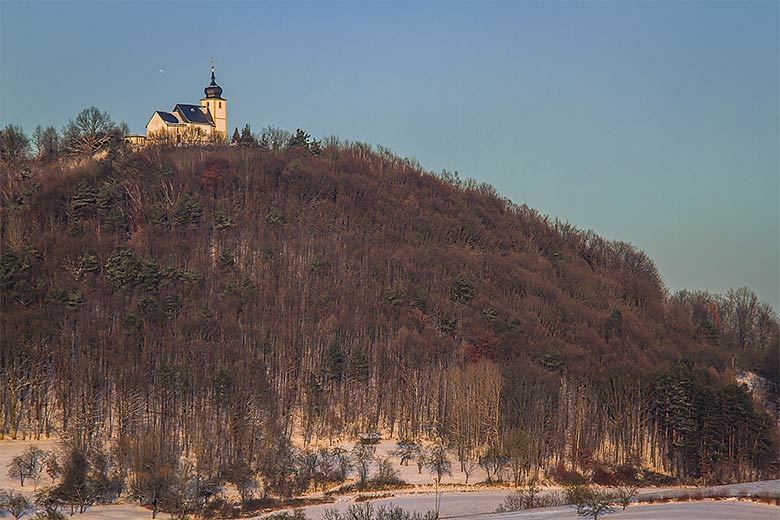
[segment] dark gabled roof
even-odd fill
[[[177,124],[180,122],[177,118],[173,113],[169,112],[160,111],[156,111],[156,112],[164,122],[172,124]]]
[[[172,111],[178,112],[184,122],[189,123],[215,125],[208,109],[199,105],[183,104],[177,104]]]

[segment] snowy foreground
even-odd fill
[[[631,506],[623,512],[618,507],[615,512],[602,518],[620,520],[627,519],[688,520],[735,520],[739,519],[772,520],[780,520],[780,507],[743,501],[735,500],[684,502]],[[567,506],[508,513],[492,513],[503,501],[508,491],[487,491],[483,492],[464,492],[444,493],[441,498],[441,518],[506,520],[521,519],[545,520],[549,519],[574,520],[579,518],[574,508]],[[372,501],[375,506],[392,504],[411,511],[424,512],[434,508],[434,494],[420,494],[418,495],[403,495]],[[308,517],[314,519],[319,519],[325,509],[334,508],[342,512],[355,502],[342,499],[334,504],[311,506],[304,509]],[[775,490],[780,491],[780,481],[754,483],[760,488],[772,486]],[[667,493],[675,493],[682,490],[671,490]]]
[[[641,519],[646,520],[780,520],[780,507],[735,500],[717,501],[685,502],[630,506],[626,511],[618,511],[600,518],[619,520]],[[560,507],[499,514],[493,513],[511,491],[507,489],[478,490],[468,491],[450,489],[441,494],[441,517],[454,519],[523,520],[545,520],[549,519],[574,520],[578,518],[572,507]],[[780,497],[780,480],[766,481],[705,488],[641,489],[639,493],[640,501],[650,498],[673,497],[692,492],[700,493],[704,496],[715,494],[737,497],[755,493]],[[151,518],[151,511],[134,504],[93,506],[87,512],[69,517],[75,520],[147,520]],[[42,449],[52,449],[56,444],[54,440],[40,441],[0,441],[0,489],[10,489],[31,493],[35,487],[27,485],[22,489],[17,481],[7,477],[5,468],[10,459],[32,443]],[[377,506],[391,503],[411,511],[423,512],[434,509],[434,496],[431,488],[390,492],[394,496],[371,501]],[[344,512],[354,501],[355,496],[339,496],[336,503],[306,507],[304,511],[311,520],[318,520],[326,508],[333,508]],[[401,467],[402,478],[417,485],[430,484],[428,475],[419,475],[414,467]],[[168,520],[169,515],[161,512],[157,519]],[[50,484],[44,479],[40,485]],[[453,478],[451,484],[456,484],[458,480]]]
[[[625,511],[617,511],[602,518],[613,520],[777,520],[780,516],[780,507],[748,502],[732,501],[706,501],[704,502],[687,502],[631,506]],[[449,509],[443,510],[443,518],[502,520],[574,520],[579,519],[573,509],[566,507],[551,508],[512,513],[494,514],[467,513],[460,515],[448,515],[447,511],[452,513],[459,507],[469,510],[469,497],[454,497],[450,502],[445,494],[441,504]],[[127,505],[94,506],[82,515],[76,514],[72,518],[76,520],[147,520],[151,518],[150,511],[137,506]],[[421,502],[412,499],[426,499],[432,503],[432,497],[407,497],[378,502],[383,503],[391,502],[404,507],[410,507]],[[307,515],[314,520],[320,517],[317,511],[322,511],[322,506],[306,508]],[[162,520],[167,520],[169,515],[161,514],[157,517]],[[346,504],[335,504],[339,509],[346,508]]]
[[[604,516],[605,520],[776,520],[780,517],[780,507],[749,502],[729,501],[706,501],[704,502],[688,502],[630,506],[626,511],[620,511]],[[442,516],[446,518],[501,520],[572,520],[579,519],[573,509],[564,507],[512,513],[496,514],[469,514],[461,516]],[[74,515],[74,520],[147,520],[152,517],[149,511],[136,506],[101,506],[92,508],[82,515]],[[314,514],[314,508],[308,508],[307,513],[314,520],[320,517]],[[406,502],[400,497],[391,502],[403,506]],[[168,514],[159,514],[158,519],[167,520]]]
[[[738,520],[777,520],[780,516],[780,508],[769,505],[746,502],[730,501],[707,501],[703,502],[688,502],[631,506],[624,511],[619,510],[612,514],[604,515],[603,519],[626,520]],[[548,509],[514,513],[475,516],[467,518],[480,518],[502,520],[526,519],[531,520],[562,519],[575,519],[579,518],[571,508],[552,508]]]
[[[630,506],[626,511],[618,511],[603,518],[625,519],[640,518],[700,520],[734,519],[765,519],[780,520],[780,507],[735,500],[687,502]],[[573,508],[569,506],[499,514],[493,513],[512,491],[506,490],[488,490],[484,491],[453,491],[441,493],[440,514],[442,518],[488,518],[497,520],[508,519],[574,519],[578,518]],[[780,497],[780,480],[766,481],[701,488],[673,488],[666,489],[648,488],[640,489],[638,495],[639,500],[671,498],[686,494],[700,493],[705,497],[713,495],[738,497],[757,493],[771,496]],[[376,506],[392,504],[408,510],[422,513],[435,508],[433,493],[414,493],[395,492],[395,496],[371,501]],[[351,497],[338,497],[338,503],[312,506],[303,509],[309,518],[319,519],[325,509],[334,508],[343,513],[353,502]]]

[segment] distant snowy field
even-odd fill
[[[746,502],[732,501],[706,501],[704,502],[686,502],[650,505],[643,505],[631,506],[624,511],[619,510],[599,518],[619,520],[773,520],[780,518],[780,509],[776,506]],[[474,516],[466,518],[483,518],[491,520],[545,520],[549,519],[562,520],[574,520],[579,518],[573,508],[552,508],[548,509],[515,513]]]
[[[780,520],[780,507],[733,500],[720,501],[688,502],[631,506],[625,511],[618,511],[603,518],[619,520],[645,519],[664,520],[733,520],[741,519]],[[573,520],[578,518],[572,507],[551,508],[512,513],[497,514],[493,513],[511,491],[507,489],[499,489],[464,491],[462,474],[453,470],[453,477],[444,480],[451,484],[460,485],[458,490],[444,490],[441,497],[441,518],[460,518],[465,519],[484,518],[492,520],[534,519],[539,520],[554,519]],[[751,493],[757,493],[780,496],[780,480],[768,481],[703,488],[641,489],[639,495],[642,500],[652,497],[673,497],[688,492],[700,492],[705,495],[714,492],[738,497]],[[21,491],[32,494],[34,487],[31,481],[21,489],[17,480],[8,478],[6,467],[12,458],[21,453],[32,444],[44,450],[55,448],[57,444],[54,439],[38,441],[0,441],[0,489]],[[77,514],[70,518],[81,520],[145,520],[151,518],[151,511],[133,504],[94,506],[82,515]],[[426,488],[391,492],[392,497],[373,501],[374,505],[393,504],[409,510],[423,512],[434,509],[434,497],[432,489]],[[308,517],[314,520],[319,519],[326,508],[334,508],[343,511],[353,503],[355,496],[337,496],[337,503],[304,508]],[[401,478],[417,486],[432,484],[431,476],[425,473],[418,474],[416,466],[411,462],[408,467],[400,468]],[[379,456],[387,456],[395,444],[383,441],[377,451]],[[475,482],[484,479],[484,475],[476,471],[469,482]],[[38,485],[47,485],[51,482],[45,475]],[[167,520],[170,515],[160,513],[157,518]]]
[[[685,520],[735,520],[739,519],[772,520],[780,520],[780,507],[734,500],[719,501],[685,502],[631,506],[624,511],[617,508],[615,512],[603,517],[618,520],[626,519]],[[568,506],[498,514],[492,512],[503,502],[508,491],[485,491],[483,492],[460,492],[444,493],[441,497],[440,517],[445,518],[471,519],[482,518],[496,520],[532,519],[541,520],[551,519],[572,520],[579,518],[573,507]],[[392,504],[411,511],[423,512],[434,509],[434,494],[409,495],[399,494],[393,497],[372,501],[375,506]],[[308,517],[314,519],[320,518],[325,509],[334,508],[343,512],[353,503],[340,496],[340,501],[334,504],[311,506],[304,509]],[[780,481],[772,481],[740,485],[745,487],[766,488],[772,487],[777,492]]]
[[[707,501],[705,502],[688,502],[631,506],[625,511],[620,511],[601,517],[607,520],[777,520],[780,516],[780,507],[747,502],[729,501]],[[551,508],[547,509],[514,513],[465,515],[456,517],[443,515],[443,518],[459,518],[464,520],[483,518],[487,520],[575,520],[579,518],[572,508]],[[151,520],[151,512],[137,506],[121,505],[115,506],[95,506],[82,515],[77,514],[70,518],[77,520]],[[169,515],[161,513],[157,519],[168,520]],[[310,518],[316,520],[320,517],[313,515],[311,511],[306,511]],[[396,500],[392,503],[403,505],[402,501]]]

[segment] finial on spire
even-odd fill
[[[204,90],[207,98],[220,98],[222,93],[222,88],[218,86],[215,80],[214,65],[214,59],[215,58],[211,57],[211,82]]]

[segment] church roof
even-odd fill
[[[215,125],[207,106],[205,107],[199,105],[183,104],[178,104],[174,107],[173,111],[178,113],[183,121],[184,123]]]
[[[154,113],[158,114],[163,121],[170,124],[179,124],[180,122],[176,115],[170,112],[158,111]]]

